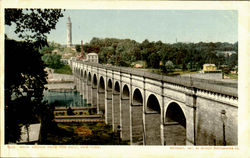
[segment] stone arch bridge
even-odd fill
[[[231,84],[213,81],[197,79],[193,79],[189,77],[171,77],[155,74],[138,69],[126,68],[105,65],[80,61],[71,61],[71,65],[75,79],[76,87],[88,104],[97,108],[98,113],[104,113],[106,123],[112,125],[114,132],[119,125],[121,128],[121,140],[129,140],[132,145],[226,145],[238,145],[238,140],[237,128],[238,122],[237,118],[238,106],[237,84]]]

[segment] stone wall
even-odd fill
[[[161,136],[160,123],[161,115],[157,113],[146,113],[145,116],[146,138],[146,145],[161,145],[162,143]]]
[[[131,130],[131,144],[142,145],[143,143],[143,118],[142,120],[143,114],[143,109],[142,105],[132,105],[131,108],[131,125],[130,123],[131,127],[130,126]]]
[[[120,110],[121,117],[121,136],[122,140],[129,140],[130,138],[130,103],[129,105],[130,101],[127,97],[127,99],[121,99],[121,107],[120,105],[121,111]]]
[[[197,135],[196,140],[197,145],[223,145],[223,124],[221,115],[221,111],[225,109],[226,113],[227,119],[225,123],[225,130],[226,144],[229,145],[238,145],[238,136],[237,132],[238,128],[238,114],[237,116],[238,109],[237,107],[231,106],[211,100],[199,97],[197,99],[196,121],[196,131]]]
[[[112,95],[112,115],[113,113],[112,122],[113,130],[114,132],[117,128],[119,124],[120,126],[120,94],[116,94],[118,93]]]
[[[183,76],[189,76],[197,78],[206,79],[212,79],[219,80],[224,79],[222,77],[222,73],[196,73],[192,74],[187,74]]]

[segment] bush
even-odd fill
[[[165,65],[166,69],[166,71],[171,72],[174,68],[174,63],[173,65],[172,61],[168,60],[170,61],[167,61]]]
[[[55,69],[61,68],[63,65],[60,60],[61,60],[61,55],[59,55],[55,53],[49,53],[44,55],[43,54],[42,59],[46,65],[50,68]]]
[[[72,70],[70,66],[68,65],[63,65],[63,66],[59,68],[54,70],[55,73],[66,74],[72,75]]]

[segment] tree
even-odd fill
[[[47,74],[44,70],[45,66],[41,59],[41,55],[38,50],[43,46],[48,45],[47,40],[47,35],[55,26],[59,18],[63,16],[61,10],[55,9],[43,9],[45,10],[37,9],[5,9],[5,25],[11,25],[15,24],[15,33],[24,41],[19,41],[19,42],[9,39],[5,35],[5,108],[5,143],[15,142],[20,139],[20,133],[21,135],[20,127],[23,125],[28,125],[32,123],[44,120],[48,111],[46,111],[47,107],[43,100],[43,92],[45,88]]]
[[[166,69],[166,71],[170,72],[174,69],[174,65],[172,61],[168,60],[170,61],[167,61],[165,65]]]
[[[81,52],[81,45],[77,44],[76,46],[75,44],[75,48],[77,52]]]
[[[46,55],[42,56],[42,59],[46,65],[50,68],[55,69],[61,68],[63,65],[61,61],[61,55],[54,53],[48,53],[50,54],[44,54]]]
[[[149,65],[147,66],[154,68],[159,68],[160,57],[158,53],[154,53],[150,54],[151,55],[147,58],[149,58],[149,64],[148,62]]]
[[[115,55],[115,49],[113,47],[109,46],[110,47],[102,47],[99,54],[98,53],[99,58],[99,62],[102,63],[108,63],[109,60],[114,53]]]
[[[16,28],[14,32],[18,35],[18,37],[23,39],[28,42],[33,42],[36,46],[40,47],[46,45],[47,45],[47,34],[53,29],[55,29],[55,27],[59,19],[59,18],[63,16],[62,11],[59,9],[5,9],[5,25],[11,25],[14,23],[16,24]]]
[[[228,65],[231,71],[232,70],[237,66],[238,66],[238,54],[231,54],[233,55],[229,56],[228,63]]]
[[[34,122],[38,122],[38,117],[40,114],[40,110],[45,106],[42,101],[43,99],[43,90],[45,89],[44,84],[47,84],[46,77],[47,75],[44,71],[45,65],[41,59],[41,55],[38,51],[31,43],[23,42],[17,42],[13,40],[5,40],[5,62],[6,60],[5,69],[5,112],[6,142],[14,142],[19,139],[20,133],[20,129],[18,129],[21,124],[28,124]]]

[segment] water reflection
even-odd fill
[[[83,99],[79,92],[74,91],[64,92],[49,91],[45,91],[44,94],[44,100],[47,100],[49,104],[50,104],[54,103],[56,107],[84,107],[89,106],[86,104],[86,100]]]

